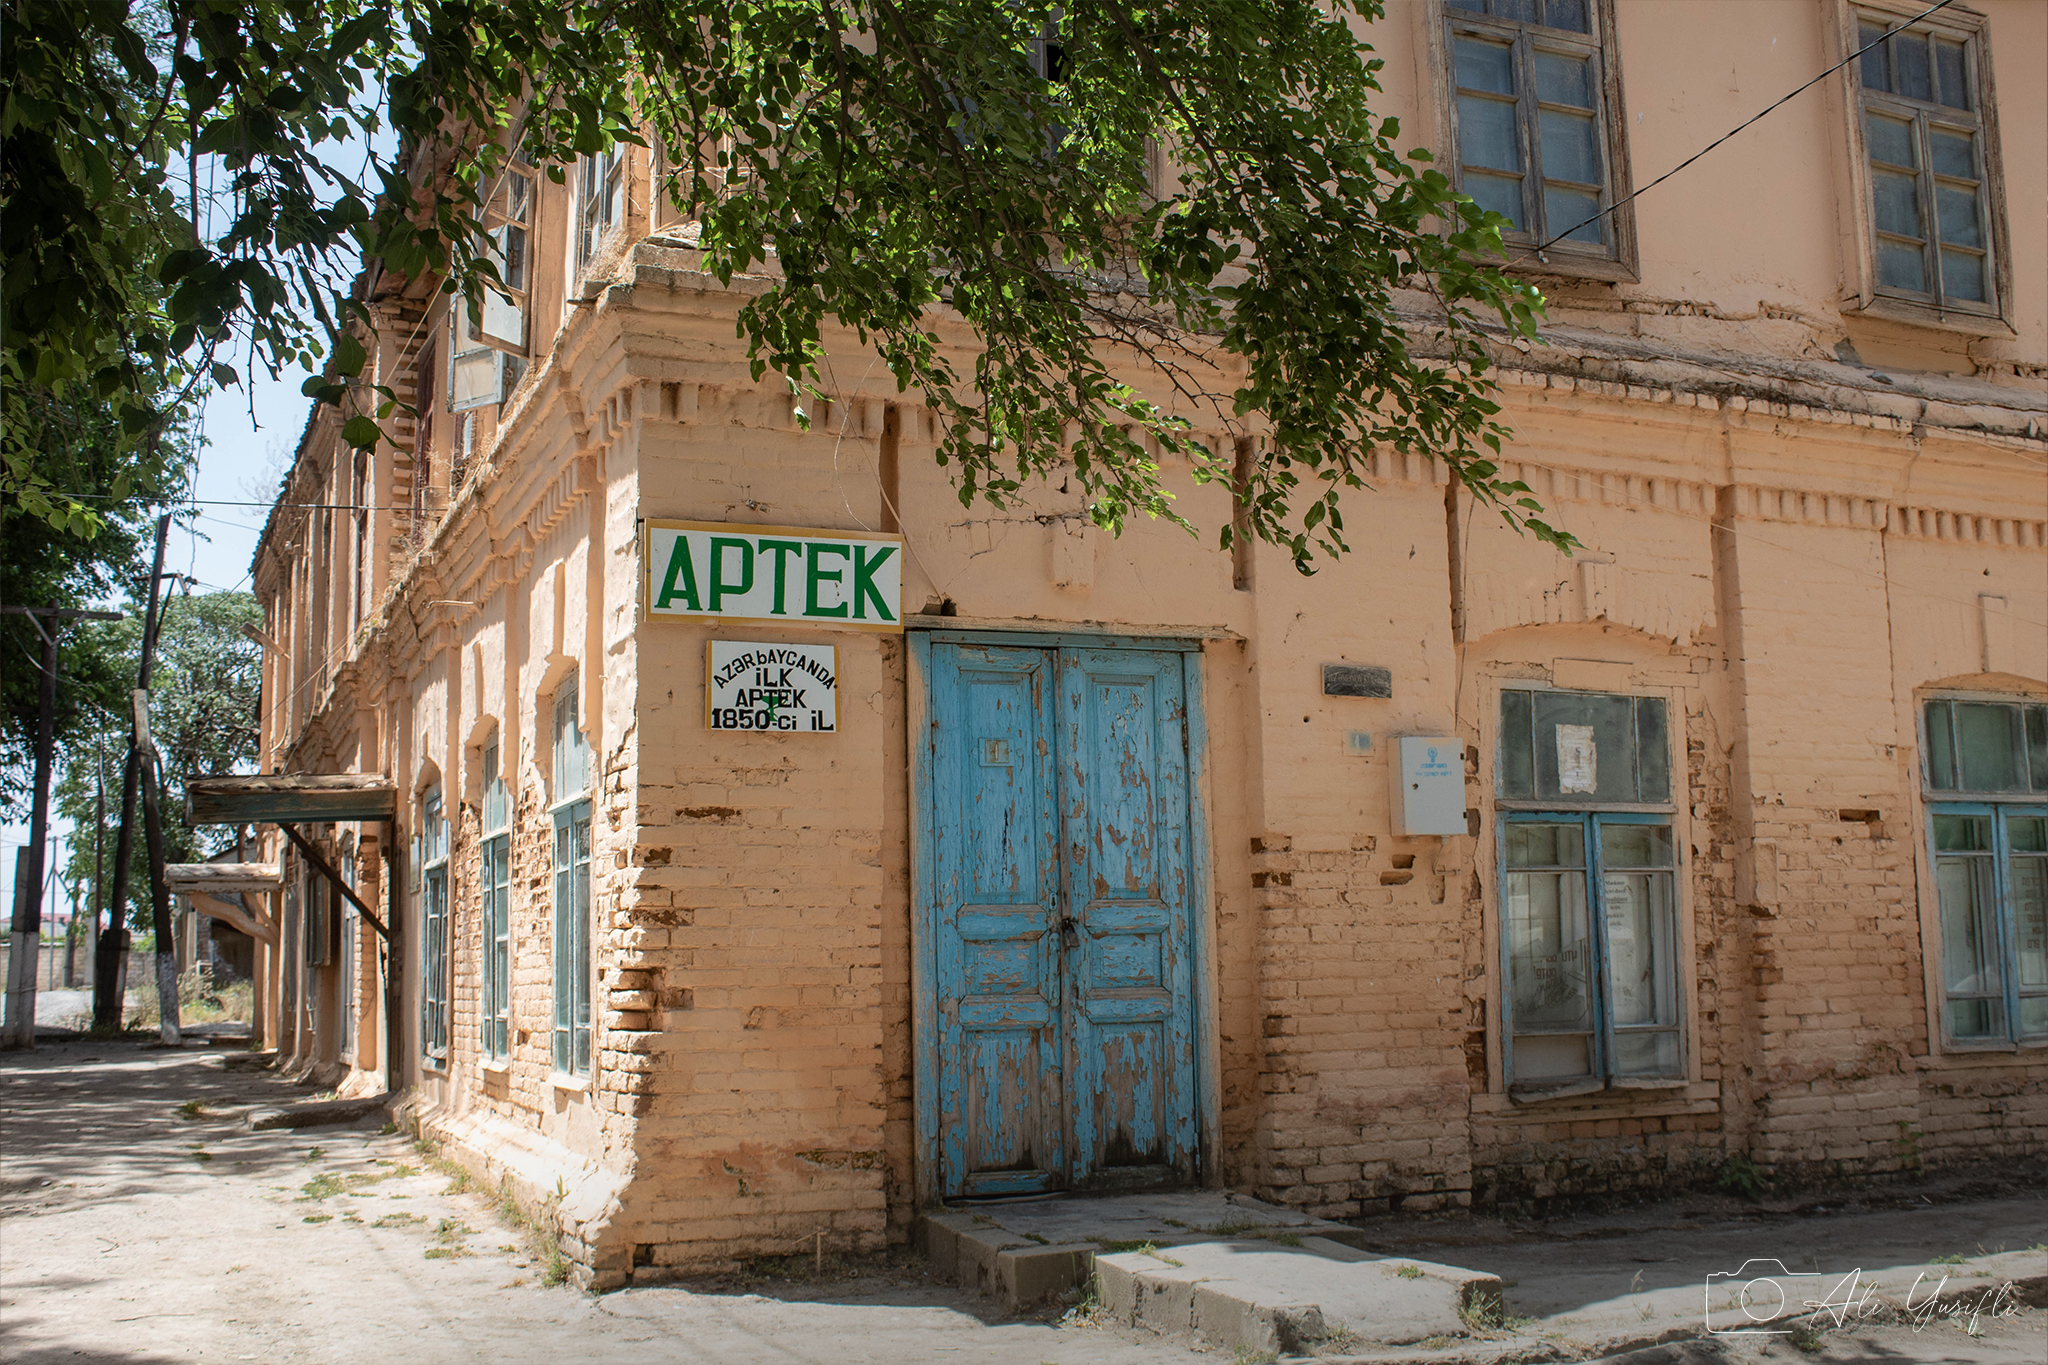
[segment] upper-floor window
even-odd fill
[[[1913,27],[1884,38],[1891,25],[1878,15],[1859,16],[1860,78],[1863,123],[1869,166],[1877,289],[1945,307],[1995,311],[1997,300],[1990,225],[1991,214],[1979,37],[1938,27]]]
[[[1503,238],[1512,246],[1531,248],[1558,238],[1543,253],[1549,264],[1632,266],[1633,241],[1625,212],[1607,212],[1625,192],[1618,189],[1625,176],[1621,117],[1609,17],[1601,0],[1445,0],[1447,54],[1450,68],[1453,173],[1458,187],[1481,207],[1499,212],[1511,221]]]
[[[1671,819],[1669,746],[1663,698],[1590,693],[1511,690],[1502,693],[1499,740],[1499,792],[1502,807],[1500,925],[1506,980],[1502,1011],[1510,1092],[1550,1094],[1682,1079],[1677,900],[1678,859]]]
[[[575,244],[577,274],[581,273],[599,253],[605,238],[625,217],[625,186],[626,156],[624,148],[616,146],[608,151],[581,159],[576,172],[576,221]]]
[[[484,281],[474,321],[466,300],[457,298],[450,310],[449,410],[459,412],[504,401],[525,372],[529,338],[531,255],[535,179],[533,169],[516,155],[507,165],[483,209],[485,232],[478,251],[496,273],[496,279]]]
[[[1966,1044],[2048,1042],[2048,704],[1937,698],[1924,705],[1924,771],[1931,853],[1940,922],[1940,963],[1946,1032],[1950,1042]]]

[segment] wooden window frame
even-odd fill
[[[582,1083],[593,1074],[595,1057],[592,1000],[592,913],[593,825],[591,800],[581,795],[553,812],[551,865],[554,909],[553,961],[554,1007],[551,1053],[552,1069],[556,1075]],[[577,839],[580,829],[582,841],[579,854]]]
[[[576,280],[581,281],[589,267],[603,256],[610,237],[623,226],[632,209],[628,201],[630,146],[621,143],[607,152],[581,158],[575,166],[574,214],[571,226]]]
[[[2019,979],[2019,948],[2015,896],[2010,884],[2012,851],[2007,820],[2048,817],[2048,791],[2031,772],[2030,713],[2045,706],[2041,696],[1971,692],[1944,692],[1915,698],[1917,737],[1920,745],[1921,821],[1932,918],[1927,927],[1927,968],[1934,1032],[1942,1052],[1959,1054],[2031,1051],[2048,1047],[2048,1034],[2022,1034],[2018,1010],[2024,989]],[[1982,854],[1950,854],[1946,856],[1984,856],[1990,864],[2004,1026],[2003,1034],[1961,1038],[1951,1032],[1944,918],[1937,864],[1944,855],[1938,848],[1935,820],[1943,816],[1985,817],[1992,822],[1992,848]],[[2014,758],[2023,786],[2002,790],[1976,790],[1963,785],[1962,756],[1953,707],[1956,703],[2010,707],[2018,712]],[[1933,763],[1937,748],[1948,750],[1951,786],[1939,786]],[[1934,706],[1946,705],[1942,720],[1950,729],[1943,745],[1933,743]]]
[[[1846,128],[1848,206],[1843,235],[1851,276],[1845,310],[1851,314],[1985,336],[2013,335],[2011,254],[1989,26],[1986,16],[1955,4],[1906,31],[1923,32],[1964,43],[1976,107],[1964,111],[1862,87],[1862,60],[1848,61],[1836,75]],[[1925,163],[1925,126],[1928,119],[1975,126],[1982,177],[1979,202],[1986,224],[1990,301],[1946,300],[1939,293],[1909,291],[1879,284],[1873,178],[1865,115],[1872,102],[1886,113],[1913,119],[1924,165],[1916,171],[1923,221],[1938,285],[1937,221],[1931,200],[1932,171]],[[1926,9],[1926,5],[1897,0],[1836,0],[1832,60],[1843,61],[1861,49],[1860,25],[1867,21],[1892,29]]]
[[[500,1061],[510,1056],[511,1026],[511,991],[509,918],[511,794],[500,767],[501,745],[495,738],[485,746],[482,772],[483,794],[479,809],[480,821],[478,894],[481,937],[479,1037],[482,1054],[487,1060]]]
[[[1591,33],[1582,34],[1474,13],[1431,0],[1429,10],[1429,48],[1441,147],[1447,164],[1439,166],[1462,191],[1463,171],[1458,139],[1457,96],[1452,40],[1460,32],[1511,43],[1515,47],[1518,85],[1516,124],[1522,143],[1525,176],[1540,176],[1531,138],[1537,106],[1529,56],[1537,42],[1590,55],[1599,74],[1596,115],[1600,123],[1599,147],[1605,160],[1601,204],[1613,210],[1606,215],[1612,245],[1598,248],[1560,240],[1537,252],[1543,237],[1532,234],[1503,234],[1508,269],[1522,276],[1546,276],[1616,283],[1640,281],[1639,249],[1632,204],[1624,203],[1634,190],[1627,146],[1627,120],[1613,0],[1588,0]]]
[[[1602,693],[1511,683],[1495,690],[1491,714],[1492,782],[1496,794],[1493,863],[1499,979],[1496,1016],[1499,1020],[1500,1073],[1508,1098],[1515,1103],[1533,1103],[1590,1094],[1677,1090],[1690,1084],[1693,1066],[1691,953],[1686,904],[1687,869],[1685,839],[1675,794],[1683,781],[1684,767],[1672,760],[1685,712],[1672,695],[1654,690]],[[1582,824],[1585,842],[1583,859],[1592,965],[1589,975],[1592,1071],[1585,1077],[1517,1081],[1514,1060],[1515,1048],[1513,942],[1508,913],[1508,878],[1514,873],[1507,856],[1507,827],[1528,822]],[[1664,736],[1668,800],[1661,802],[1591,801],[1534,792],[1527,798],[1502,795],[1507,779],[1501,711],[1508,693],[1544,695],[1584,695],[1660,701],[1665,709]],[[1630,1075],[1615,1070],[1615,1028],[1608,975],[1610,956],[1602,860],[1597,845],[1602,824],[1652,825],[1670,830],[1673,853],[1669,873],[1668,912],[1674,1023],[1637,1030],[1645,1032],[1671,1031],[1675,1036],[1679,1055],[1670,1075]],[[1674,710],[1681,719],[1676,727],[1670,720]]]
[[[421,840],[422,844],[421,896],[422,956],[421,1045],[422,1057],[431,1065],[445,1068],[449,1056],[452,1012],[449,985],[452,963],[449,827],[441,787],[434,786],[422,794]]]

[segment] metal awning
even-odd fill
[[[188,820],[194,825],[295,822],[318,823],[394,819],[397,811],[397,785],[381,775],[352,773],[233,776],[198,778],[187,783]]]
[[[200,893],[219,896],[242,892],[263,893],[279,889],[283,883],[282,866],[276,863],[241,863],[207,862],[203,863],[168,864],[165,869],[167,886],[171,892],[185,894]]]

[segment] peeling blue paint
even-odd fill
[[[1192,826],[1186,667],[1179,651],[935,642],[918,651],[929,684],[926,730],[918,757],[920,919],[928,949],[918,955],[921,1049],[936,1065],[920,1067],[920,1129],[936,1137],[939,1197],[1192,1182],[1196,1173]]]

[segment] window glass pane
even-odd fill
[[[1530,798],[1533,794],[1533,759],[1530,744],[1530,692],[1509,689],[1502,694],[1499,745],[1500,789],[1503,796],[1511,798]]]
[[[2048,852],[2048,819],[2032,816],[2008,816],[2006,823],[2008,846],[2013,852]]]
[[[1865,88],[1886,91],[1890,88],[1886,72],[1885,51],[1883,44],[1879,42],[1885,31],[1883,26],[1865,23],[1859,26],[1859,48],[1865,49],[1860,59],[1861,82]]]
[[[1932,79],[1927,36],[1923,34],[1903,33],[1892,38],[1898,85],[1897,93],[1915,99],[1932,100]]]
[[[1937,222],[1941,242],[1951,245],[1977,247],[1982,245],[1977,207],[1977,196],[1973,188],[1958,188],[1945,185],[1936,185]]]
[[[1972,251],[1944,249],[1941,253],[1941,267],[1943,291],[1948,299],[1981,302],[1987,301],[1985,284],[1984,257]]]
[[[1933,820],[1936,850],[1943,852],[1991,851],[1992,846],[1988,817],[1972,815],[1948,815],[1936,814]]]
[[[2012,857],[2009,865],[2018,983],[2022,993],[2048,990],[2048,857]]]
[[[1604,242],[1603,220],[1600,216],[1597,197],[1580,191],[1546,185],[1544,194],[1546,221],[1550,235],[1562,234],[1564,240],[1599,244]]]
[[[1666,735],[1665,702],[1657,698],[1636,698],[1634,704],[1637,724],[1639,797],[1642,802],[1665,802],[1671,799],[1668,740]]]
[[[1544,102],[1566,104],[1587,109],[1594,108],[1589,59],[1562,54],[1539,51],[1535,55],[1535,63],[1538,98]]]
[[[1907,168],[1917,168],[1918,164],[1911,123],[1872,114],[1865,119],[1870,155],[1874,161]]]
[[[1667,868],[1673,866],[1673,841],[1669,825],[1651,825],[1602,821],[1599,830],[1601,861],[1604,868]]]
[[[1927,744],[1926,763],[1928,785],[1935,790],[1953,790],[1955,785],[1953,754],[1950,730],[1950,706],[1948,702],[1929,702],[1925,709],[1925,724]]]
[[[1494,0],[1494,13],[1500,18],[1533,23],[1536,19],[1536,0]]]
[[[1584,866],[1584,832],[1581,823],[1540,823],[1515,821],[1507,824],[1505,838],[1508,866],[1513,867],[1558,867],[1575,868]]]
[[[1504,170],[1520,170],[1522,165],[1513,104],[1502,101],[1461,95],[1458,100],[1460,158],[1465,165]]]
[[[1921,236],[1921,222],[1915,176],[1877,170],[1873,176],[1874,199],[1876,226],[1880,232],[1915,238]]]
[[[1974,180],[1977,176],[1974,152],[1974,137],[1969,134],[1935,129],[1930,132],[1933,169],[1940,175]]]
[[[1508,921],[1510,985],[1517,1079],[1531,1079],[1531,1065],[1540,1065],[1542,1075],[1585,1074],[1588,1061],[1582,1042],[1539,1063],[1524,1048],[1521,1035],[1532,1033],[1585,1033],[1591,1030],[1589,979],[1591,955],[1583,873],[1512,873],[1508,878]]]
[[[1538,797],[1634,803],[1637,799],[1634,753],[1634,719],[1629,697],[1578,693],[1536,693],[1533,704],[1533,723]]]
[[[1948,1001],[1949,1030],[1952,1037],[1962,1040],[2003,1036],[2003,1002],[1995,999],[1964,999]]]
[[[1551,1034],[1519,1035],[1512,1042],[1513,1081],[1521,1083],[1572,1080],[1589,1076],[1592,1070],[1590,1062],[1590,1037],[1582,1034]]]
[[[2004,704],[1957,702],[1953,703],[1961,768],[1961,790],[1986,792],[2023,790],[2017,764],[2018,706]]]
[[[1549,27],[1583,33],[1590,32],[1587,0],[1545,0],[1544,11],[1545,22]]]
[[[1525,230],[1524,211],[1521,195],[1521,181],[1517,178],[1479,173],[1468,171],[1463,174],[1462,188],[1481,209],[1498,213],[1507,218],[1514,230]]]
[[[1626,873],[1605,875],[1602,880],[1612,1021],[1617,1028],[1635,1025],[1674,1025],[1677,1019],[1672,969],[1672,933],[1669,873]]]
[[[1485,8],[1484,0],[1446,0],[1446,8],[1462,10],[1477,13],[1483,13]]]
[[[1935,44],[1935,60],[1939,102],[1953,108],[1966,109],[1970,107],[1963,47],[1962,43],[1936,39]]]
[[[1890,241],[1880,240],[1878,246],[1879,282],[1884,286],[1926,293],[1924,251],[1917,245],[1904,245]]]
[[[1461,88],[1503,95],[1513,95],[1515,91],[1510,47],[1461,37],[1455,40],[1455,60],[1456,82]]]
[[[1936,878],[1942,923],[1942,947],[1945,988],[1951,998],[1951,1029],[1960,1037],[1976,1037],[2001,1030],[2003,1009],[1997,1007],[2002,988],[1996,953],[1996,931],[1992,903],[1991,860],[1979,857],[1937,857]],[[1976,996],[1978,1008],[1955,1008]]]
[[[2025,1037],[2033,1038],[2048,1034],[2048,994],[2022,997],[2020,1004],[2020,1033]]]
[[[1615,1069],[1618,1074],[1629,1076],[1652,1076],[1671,1077],[1680,1075],[1678,1037],[1675,1029],[1667,1031],[1621,1033],[1614,1040]]]
[[[1538,112],[1543,175],[1549,179],[1598,184],[1601,178],[1596,122],[1592,117],[1544,108]],[[1579,220],[1567,217],[1563,222],[1553,222],[1554,231]]]
[[[2024,708],[2026,742],[2031,789],[2036,792],[2048,792],[2048,706],[2030,705]]]

